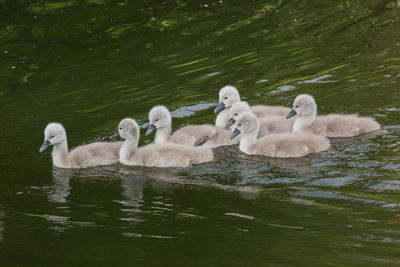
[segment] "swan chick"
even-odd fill
[[[293,108],[286,117],[288,118],[295,117],[295,121],[293,127],[293,132],[308,132],[329,137],[350,137],[359,135],[361,133],[366,133],[376,131],[381,128],[378,122],[376,122],[373,118],[367,117],[360,117],[357,115],[345,115],[333,114],[321,116],[317,116],[317,105],[313,97],[307,94],[301,94],[296,97],[293,104]]]
[[[236,87],[229,85],[222,87],[219,93],[219,101],[214,111],[215,112],[221,111],[218,115],[215,122],[216,127],[224,128],[226,124],[230,117],[230,109],[235,103],[240,102],[240,95]],[[290,110],[289,108],[281,106],[254,105],[250,107],[251,111],[259,118],[271,116],[286,116]]]
[[[227,85],[220,89],[219,94],[219,101],[214,111],[216,113],[225,108],[229,108],[230,107],[235,103],[240,101],[240,95],[236,87],[229,85]]]
[[[119,158],[121,163],[127,165],[136,165],[152,167],[188,167],[194,164],[198,164],[211,161],[214,159],[213,153],[210,148],[194,147],[186,146],[172,143],[162,144],[151,144],[138,148],[138,144],[140,135],[140,128],[134,119],[126,118],[119,123],[118,130],[118,135],[125,140],[119,152]]]
[[[295,133],[289,132],[278,134],[270,134],[258,139],[257,137],[259,129],[259,123],[257,117],[253,114],[249,112],[242,113],[236,122],[234,130],[231,137],[232,139],[239,135],[243,135],[241,137],[239,148],[243,153],[254,155],[263,155],[269,157],[278,157],[282,158],[295,157],[301,157],[313,152],[315,153],[328,150],[330,146],[329,140],[324,137],[306,133]]]
[[[258,134],[258,138],[272,133],[279,133],[288,132],[292,131],[293,124],[294,122],[292,118],[288,120],[282,116],[270,116],[266,117],[258,118],[260,127]],[[240,115],[246,112],[251,112],[254,114],[251,109],[247,102],[241,101],[236,103],[231,107],[230,112],[230,117],[225,127],[230,128],[236,121]]]
[[[149,126],[146,132],[146,135],[150,135],[156,129],[156,133],[154,143],[157,144],[173,143],[192,146],[203,146],[212,147],[226,145],[231,145],[238,142],[230,140],[230,130],[216,128],[215,126],[206,124],[202,125],[189,125],[181,128],[171,135],[171,129],[172,119],[169,111],[165,106],[159,105],[152,108],[149,113]]]
[[[160,105],[156,106],[155,106],[150,110],[149,115],[149,126],[146,132],[146,136],[151,134],[154,130],[157,130],[156,133],[154,141],[155,144],[162,144],[168,142],[170,138],[171,133],[171,129],[172,119],[170,112],[165,106]]]
[[[47,125],[44,131],[44,142],[38,151],[42,152],[52,145],[53,149],[52,153],[53,165],[60,168],[84,168],[94,166],[107,165],[114,164],[119,162],[119,150],[123,143],[124,142],[97,142],[80,146],[68,152],[68,149],[66,132],[62,124],[53,122]]]
[[[239,115],[240,115],[245,112],[251,112],[250,106],[249,106],[247,102],[243,101],[236,102],[238,103],[233,104],[230,110],[230,114],[229,119],[224,127],[228,129],[229,128],[235,123]]]
[[[232,105],[240,101],[240,95],[236,87],[229,85],[222,87],[219,92],[219,101],[214,111],[215,113],[219,112],[219,114],[218,114],[215,122],[215,126],[219,128],[224,128],[225,125],[229,118],[229,110]]]

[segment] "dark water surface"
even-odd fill
[[[120,0],[44,1],[0,0],[0,244],[0,265],[99,265],[162,266],[353,265],[400,265],[400,260],[400,12],[396,1],[215,1],[142,1]],[[237,85],[243,98],[252,104],[290,105],[297,94],[309,93],[315,96],[320,113],[355,113],[376,118],[384,127],[380,132],[347,139],[332,139],[332,151],[296,159],[273,159],[243,155],[236,147],[215,149],[216,161],[186,169],[162,169],[130,167],[119,165],[79,170],[65,170],[52,167],[50,151],[41,154],[37,151],[43,140],[43,130],[48,122],[59,121],[67,128],[69,146],[107,139],[122,118],[133,117],[146,128],[148,110],[155,104],[165,104],[173,113],[174,130],[186,124],[212,123],[219,88],[227,84]],[[141,144],[151,142],[153,137],[146,137],[142,134]]]

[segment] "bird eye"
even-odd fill
[[[228,97],[223,98],[226,99],[228,99]]]
[[[235,113],[235,116],[239,115],[237,114],[239,113]]]
[[[299,108],[298,104],[297,106],[296,104],[295,108]]]
[[[155,122],[159,121],[159,119],[156,119]]]
[[[238,125],[239,127],[243,125],[241,124]]]
[[[50,137],[50,139],[54,138],[54,135]]]
[[[119,130],[122,130],[122,127],[119,127]]]

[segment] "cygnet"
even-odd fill
[[[307,132],[329,137],[350,137],[359,135],[361,133],[366,133],[375,131],[380,129],[380,125],[373,119],[369,117],[360,117],[356,115],[345,115],[333,114],[322,116],[317,116],[317,106],[313,96],[306,94],[302,94],[297,96],[293,104],[293,108],[287,116],[288,119],[296,115],[293,127],[293,132]]]
[[[171,128],[172,120],[170,112],[165,106],[160,105],[152,108],[149,113],[149,126],[146,135],[150,135],[156,128],[156,133],[154,141],[155,144],[175,143],[183,145],[213,147],[227,145],[237,144],[239,140],[230,140],[231,131],[218,128],[212,125],[191,125],[180,128],[175,133],[171,135]]]
[[[232,105],[240,101],[240,95],[236,87],[228,85],[220,89],[219,94],[219,101],[214,111],[219,113],[216,119],[215,125],[220,128],[224,128],[230,116],[230,109]],[[287,107],[278,106],[254,105],[256,106],[251,106],[251,110],[258,118],[269,116],[284,116],[290,111]]]
[[[327,138],[307,133],[294,133],[290,132],[278,134],[270,134],[258,139],[257,137],[259,129],[259,125],[257,117],[253,114],[249,112],[246,112],[240,115],[235,125],[235,129],[232,134],[231,138],[235,138],[237,135],[241,135],[241,138],[239,147],[241,151],[247,154],[258,155],[263,155],[269,157],[277,157],[281,158],[296,157],[301,157],[313,152],[315,153],[328,150],[330,146],[329,140]]]
[[[258,119],[260,128],[258,134],[258,138],[272,133],[280,133],[293,131],[292,130],[294,120],[289,118],[289,120],[282,116],[270,116],[268,117],[263,117]],[[245,112],[252,112],[250,107],[247,102],[241,101],[234,104],[230,109],[230,117],[225,127],[228,128],[232,126],[235,123],[239,116]]]
[[[126,118],[119,123],[118,130],[116,134],[120,136],[125,140],[119,152],[119,158],[121,163],[127,165],[137,165],[151,167],[188,167],[192,165],[212,161],[214,157],[211,148],[193,147],[170,143],[166,144],[151,144],[138,148],[138,143],[140,135],[140,128],[134,119]]]
[[[39,151],[41,152],[45,151],[48,146],[53,145],[52,157],[53,159],[53,165],[60,168],[84,168],[94,166],[115,164],[119,162],[119,150],[124,142],[97,142],[80,146],[68,152],[67,138],[65,128],[59,123],[49,123],[46,127],[44,133],[44,142]]]

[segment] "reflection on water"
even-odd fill
[[[53,170],[53,183],[50,188],[49,190],[49,194],[48,196],[50,201],[58,203],[65,203],[67,198],[70,193],[70,179],[72,174],[72,170],[66,170],[54,167]]]
[[[51,185],[47,189],[47,194],[50,201],[59,204],[58,208],[65,214],[70,214],[70,211],[76,203],[69,201],[70,195],[74,191],[74,187],[69,183],[74,182],[76,186],[80,184],[88,184],[95,183],[97,186],[97,179],[115,181],[115,178],[120,183],[122,199],[115,201],[121,205],[120,209],[124,214],[119,220],[130,222],[137,223],[144,221],[143,215],[147,212],[144,207],[145,188],[149,187],[159,193],[172,192],[178,187],[190,187],[221,190],[222,192],[233,193],[246,199],[256,199],[260,190],[257,186],[229,185],[219,183],[207,180],[206,176],[218,174],[217,166],[201,166],[190,169],[177,169],[173,168],[159,169],[152,169],[141,167],[133,167],[118,165],[112,165],[99,168],[79,169],[62,169],[53,167],[53,180]],[[67,216],[50,215],[47,214],[43,215],[37,215],[56,224],[51,228],[59,232],[74,226],[89,226],[95,223],[87,221],[85,222],[77,221]],[[151,213],[157,215],[165,211],[173,211],[174,209],[171,205],[158,201],[152,201]],[[197,215],[188,213],[179,213],[180,216],[193,217],[198,217]]]
[[[142,212],[143,200],[143,192],[145,185],[145,181],[146,183],[145,177],[141,176],[137,176],[135,177],[121,177],[122,194],[124,199],[118,202],[122,205],[121,210],[124,214],[121,220],[130,222],[131,223],[139,222],[143,222]]]
[[[4,228],[4,219],[6,215],[3,211],[0,210],[0,249],[2,246],[2,244],[4,240],[3,233],[5,229]]]

